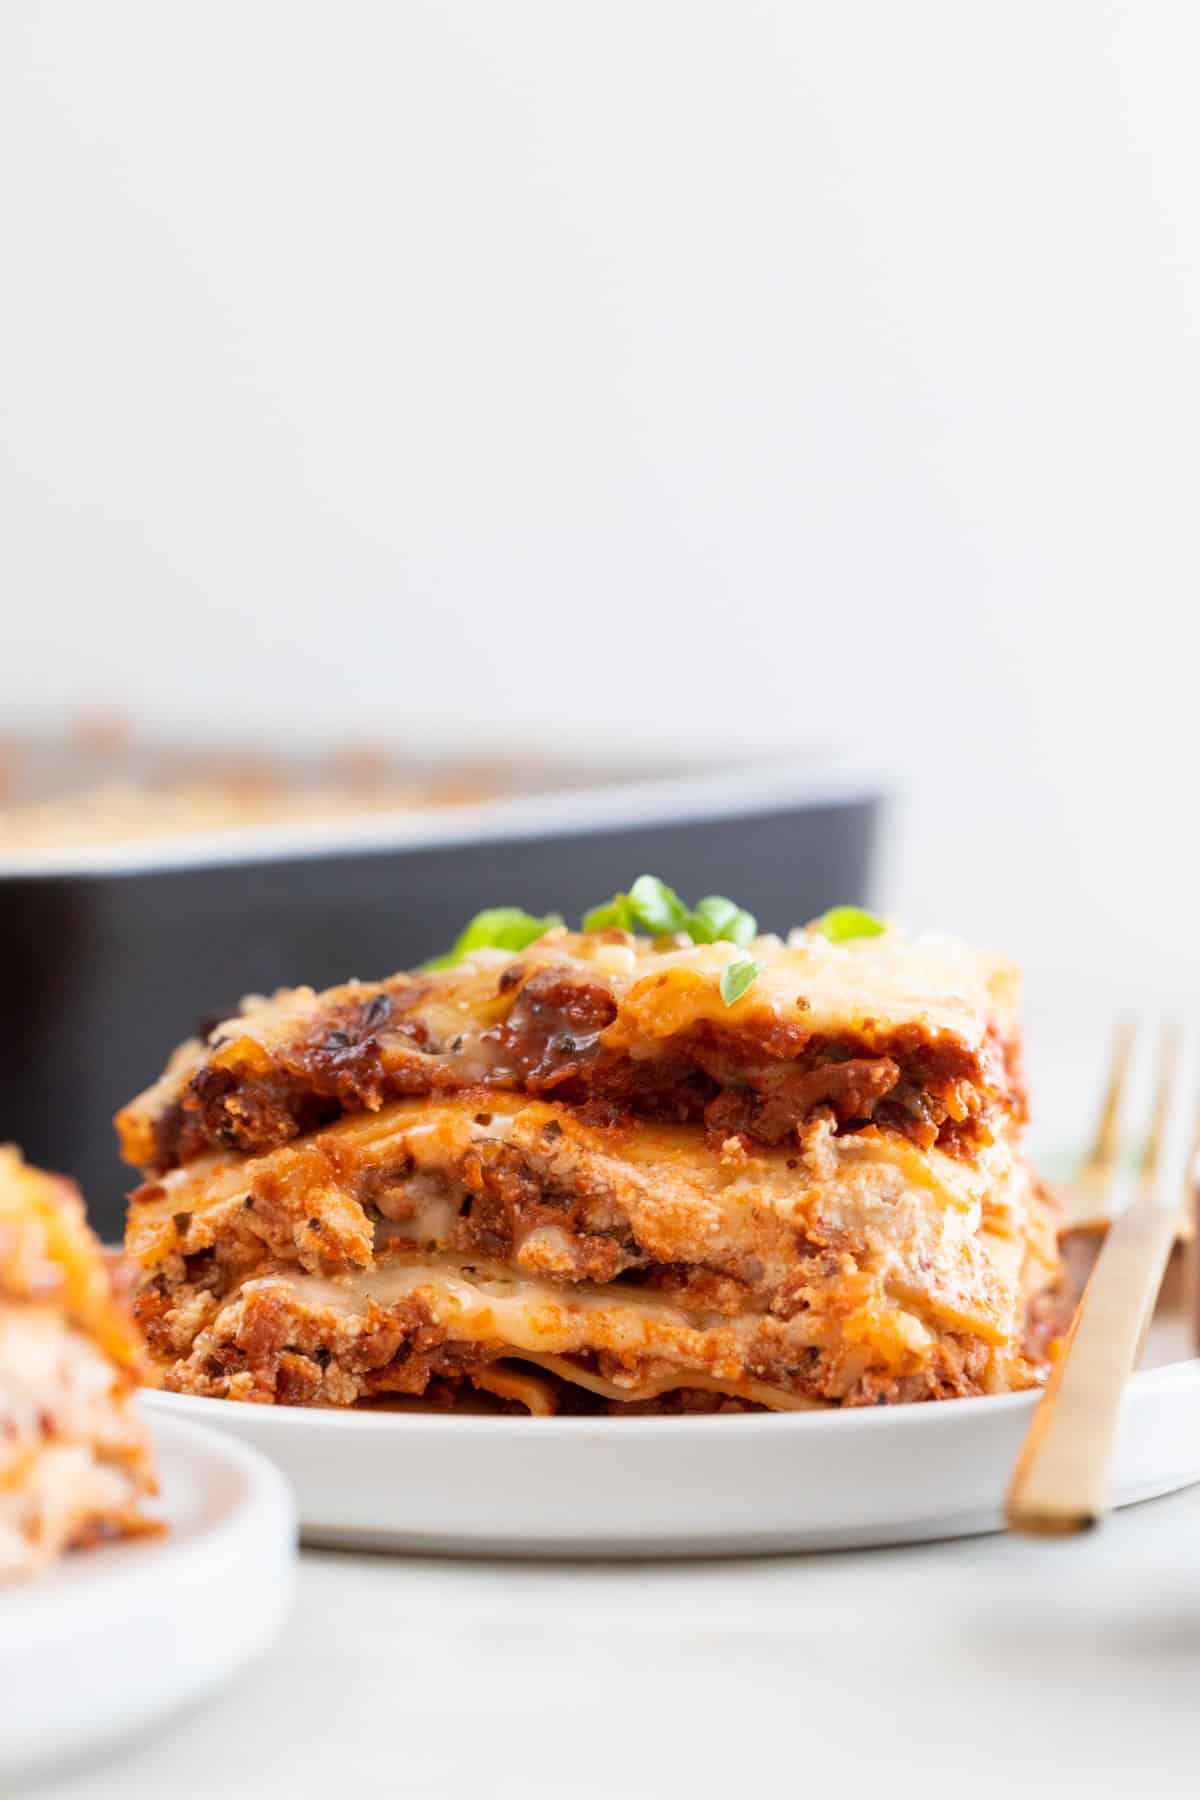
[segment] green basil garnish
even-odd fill
[[[583,920],[583,930],[596,931],[615,926],[634,933],[641,931],[654,937],[669,935],[684,928],[688,912],[679,896],[666,884],[655,876],[643,875],[634,882],[628,893],[618,893],[606,904],[588,911]]]
[[[839,943],[858,938],[869,938],[883,934],[886,929],[886,923],[864,909],[850,905],[840,905],[828,910],[815,924],[815,929],[833,943]]]
[[[748,945],[757,934],[757,921],[753,915],[729,899],[718,896],[709,896],[699,901],[687,918],[684,927],[695,943],[709,943],[719,941],[730,941],[741,947]]]
[[[633,884],[628,893],[617,893],[609,902],[588,912],[582,922],[585,932],[615,927],[656,937],[685,933],[698,945],[728,940],[743,948],[748,945],[758,932],[755,917],[730,899],[711,895],[699,901],[694,909],[689,909],[674,890],[656,876],[642,875]]]
[[[754,915],[724,896],[705,896],[692,909],[660,877],[640,875],[628,891],[615,894],[611,900],[586,912],[581,925],[585,933],[617,928],[630,933],[666,938],[683,934],[699,945],[726,941],[744,949],[754,941],[758,928]],[[518,953],[564,920],[554,912],[539,918],[518,907],[495,907],[479,912],[467,925],[450,951],[426,962],[422,967],[432,970],[456,966],[472,950],[490,946]],[[732,964],[733,969],[749,969],[753,972],[744,978],[744,985],[754,978],[759,966],[748,962]]]
[[[725,1006],[729,1007],[745,993],[761,971],[762,964],[756,961],[746,959],[729,963],[723,971],[720,980],[720,993]]]
[[[449,952],[431,959],[422,966],[429,971],[459,965],[468,952],[480,948],[490,947],[517,952],[529,946],[552,928],[564,924],[561,915],[553,913],[538,918],[517,907],[508,906],[486,909],[476,914],[464,929]]]
[[[688,911],[677,893],[658,878],[644,874],[634,882],[628,897],[634,916],[651,936],[668,935],[684,928]]]

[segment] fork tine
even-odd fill
[[[1150,1130],[1139,1161],[1139,1181],[1142,1192],[1147,1195],[1153,1194],[1169,1125],[1171,1106],[1180,1049],[1180,1028],[1172,1024],[1164,1031],[1161,1043]]]
[[[1083,1160],[1077,1176],[1078,1184],[1106,1188],[1115,1173],[1119,1159],[1119,1140],[1120,1118],[1136,1031],[1133,1020],[1125,1019],[1120,1021],[1114,1033],[1107,1084],[1092,1143]]]

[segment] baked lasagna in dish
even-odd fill
[[[1060,1279],[1054,1208],[1020,1152],[1023,1102],[1014,968],[944,938],[912,937],[848,908],[782,939],[757,935],[750,917],[715,899],[690,912],[679,908],[600,908],[580,933],[549,922],[468,934],[439,966],[319,993],[303,988],[245,1001],[240,1015],[174,1053],[163,1077],[118,1116],[123,1153],[145,1173],[128,1209],[127,1252],[137,1271],[137,1309],[164,1385],[181,1393],[254,1401],[344,1406],[408,1396],[450,1406],[473,1391],[495,1407],[540,1413],[799,1409],[933,1399],[1025,1388],[1041,1381]]]
[[[72,1183],[27,1167],[13,1148],[0,1148],[0,1579],[31,1574],[64,1550],[123,1535],[157,1529],[140,1509],[143,1498],[156,1490],[148,1444],[130,1403],[142,1371],[136,1331],[115,1290],[102,1250],[85,1223],[82,1203]]]

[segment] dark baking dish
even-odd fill
[[[33,1161],[70,1173],[84,1184],[98,1230],[117,1238],[130,1176],[115,1156],[112,1112],[159,1073],[170,1048],[204,1021],[226,1016],[244,993],[378,976],[412,964],[449,944],[466,918],[485,905],[508,903],[561,911],[569,921],[643,871],[655,872],[690,897],[725,891],[756,913],[763,929],[785,930],[839,901],[872,899],[871,874],[883,796],[878,782],[848,772],[815,774],[811,763],[798,762],[530,795],[433,812],[50,852],[8,853],[0,867],[0,918],[4,947],[4,1028],[0,1041],[0,1138],[19,1141]]]

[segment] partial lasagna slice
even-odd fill
[[[162,1173],[216,1149],[262,1153],[353,1112],[376,1111],[392,1099],[445,1095],[482,1086],[552,1097],[600,1119],[666,1119],[703,1127],[716,1142],[733,1135],[768,1147],[785,1143],[820,1111],[841,1131],[873,1124],[918,1146],[970,1155],[1020,1123],[1023,1113],[1013,966],[935,937],[908,938],[895,929],[852,943],[834,943],[817,928],[750,945],[636,937],[618,928],[584,934],[553,929],[519,955],[483,948],[455,966],[315,992],[305,987],[245,1001],[241,1014],[177,1050],[161,1079],[117,1116],[125,1159],[147,1172]],[[753,957],[756,977],[739,999],[727,1005],[721,977],[737,959]]]
[[[211,1154],[144,1185],[131,1200],[126,1250],[138,1270],[138,1309],[161,1381],[179,1392],[244,1400],[341,1406],[403,1395],[450,1404],[469,1387],[530,1411],[797,1409],[991,1393],[1035,1384],[1044,1369],[1041,1324],[1060,1278],[1053,1211],[1006,1133],[965,1157],[869,1122],[843,1130],[830,1106],[817,1107],[783,1144],[767,1145],[734,1131],[720,1139],[684,1121],[591,1118],[562,1101],[483,1088],[352,1115],[264,1155]]]
[[[148,1442],[130,1401],[143,1369],[137,1332],[117,1295],[101,1248],[87,1226],[80,1196],[72,1183],[26,1166],[12,1146],[0,1149],[0,1578],[31,1574],[62,1551],[117,1536],[158,1529],[141,1510],[141,1501],[156,1490]]]

